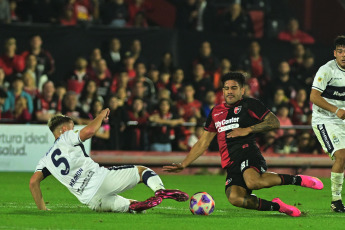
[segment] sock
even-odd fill
[[[331,185],[332,197],[332,201],[341,200],[342,198],[341,196],[342,186],[344,178],[344,173],[339,173],[331,172]]]
[[[273,202],[258,198],[259,205],[257,209],[257,210],[262,211],[279,211],[280,207],[278,203]]]
[[[281,177],[281,185],[301,185],[301,181],[302,181],[301,177],[296,175],[281,174],[277,174]]]
[[[164,189],[165,189],[162,181],[158,175],[152,170],[148,168],[147,169],[143,171],[142,176],[143,183],[153,190],[155,193],[157,190]]]

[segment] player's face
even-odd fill
[[[230,105],[235,103],[240,100],[241,100],[244,93],[244,89],[243,87],[241,88],[237,81],[231,80],[227,80],[229,81],[226,81],[223,87],[223,92],[226,103]]]
[[[345,46],[337,46],[335,50],[334,51],[334,56],[336,59],[337,64],[342,68],[345,69]]]

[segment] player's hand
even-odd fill
[[[227,133],[227,138],[232,138],[242,136],[247,136],[250,132],[251,131],[249,127],[247,128],[234,128],[231,132]]]
[[[182,164],[183,163],[172,163],[172,165],[170,166],[163,166],[163,171],[167,172],[172,173],[172,172],[177,173],[183,170],[184,168]]]
[[[345,110],[341,109],[339,109],[336,115],[337,117],[343,120],[345,119]]]
[[[110,114],[110,109],[108,108],[105,109],[100,112],[104,115],[104,120],[108,120],[109,112]]]

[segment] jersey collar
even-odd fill
[[[345,72],[345,69],[341,68],[338,64],[335,58],[334,60],[336,64],[336,65],[339,69],[340,70],[343,72]]]
[[[243,99],[243,97],[235,103],[230,105],[226,104],[228,103],[223,103],[224,106],[228,108],[232,108],[236,106],[240,103],[241,103],[241,102]]]

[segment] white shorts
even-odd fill
[[[334,153],[338,150],[343,149],[345,149],[345,125],[336,124],[338,125],[330,124],[320,124],[316,125],[313,125],[313,128],[314,132],[324,151],[330,155],[333,158]]]
[[[140,179],[139,173],[137,167],[133,165],[126,165],[122,166],[116,166],[109,168],[109,172],[106,176],[102,184],[98,190],[95,195],[91,200],[88,205],[92,210],[104,212],[127,212],[130,204],[130,200],[118,195],[120,193],[130,189],[134,187],[139,183]]]

